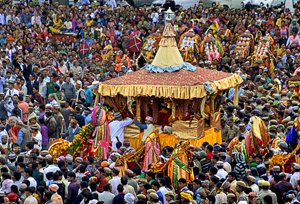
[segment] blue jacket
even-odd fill
[[[78,134],[81,129],[79,126],[77,127],[76,128],[74,132],[73,129],[74,128],[69,127],[67,131],[64,135],[65,136],[67,141],[72,142],[74,138],[75,135]]]

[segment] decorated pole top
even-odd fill
[[[178,49],[176,39],[176,34],[174,30],[174,28],[171,22],[172,20],[172,16],[174,13],[170,8],[165,12],[166,16],[166,24],[160,42],[158,51],[155,56],[153,62],[150,64],[148,64],[144,67],[150,72],[158,73],[167,72],[175,72],[184,69],[192,72],[196,71],[196,67],[186,62],[184,62],[182,57]]]
[[[172,20],[175,15],[175,13],[171,10],[170,6],[167,11],[164,12],[165,14],[166,21],[172,21]]]

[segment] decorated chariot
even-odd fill
[[[212,35],[210,33],[206,35],[201,43],[200,47],[200,51],[201,55],[207,59],[207,60],[211,61],[215,60],[215,59],[219,61],[224,53],[223,47],[220,41]]]
[[[141,123],[147,115],[153,118],[153,122],[157,129],[148,135],[145,140],[141,140],[144,133],[140,133],[140,129],[133,124],[125,128],[125,140],[129,140],[130,144],[135,150],[126,153],[117,159],[115,165],[124,170],[130,165],[135,165],[145,171],[151,170],[157,172],[163,171],[176,181],[178,175],[188,179],[192,174],[190,145],[201,146],[203,142],[216,143],[221,143],[220,108],[222,96],[231,88],[235,88],[234,104],[238,104],[238,86],[242,83],[242,79],[239,75],[201,68],[184,61],[177,46],[175,30],[168,19],[160,41],[158,50],[151,64],[147,64],[144,68],[126,75],[103,82],[98,87],[97,99],[102,98],[111,107],[126,114],[130,113]],[[102,160],[106,160],[109,149],[109,128],[108,124],[111,119],[105,107],[95,106],[92,117],[92,123],[84,127],[71,144],[68,143],[61,153],[77,155],[83,152],[85,156],[90,155],[97,157]],[[168,159],[161,159],[161,147],[171,146],[175,149]],[[218,51],[222,49],[215,38],[203,41]],[[58,153],[57,146],[53,145],[50,150],[51,154]],[[173,131],[165,131],[168,129]]]
[[[196,35],[193,29],[190,30],[181,35],[180,40],[179,38],[178,48],[184,61],[192,63],[192,62],[196,63],[200,56],[200,37],[197,33]]]
[[[161,35],[158,30],[157,32],[154,33],[148,36],[142,46],[141,52],[137,59],[137,67],[142,67],[147,63],[151,61],[154,57],[158,49],[160,40],[161,39]]]
[[[249,56],[254,50],[254,38],[252,34],[247,29],[247,31],[239,36],[237,40],[235,51],[236,56],[242,57],[245,58]]]
[[[258,45],[256,46],[251,60],[253,66],[266,67],[268,68],[271,73],[274,69],[274,52],[275,48],[274,45],[274,41],[272,37],[268,34],[266,36],[261,38],[259,41]]]
[[[130,111],[136,117],[137,121],[144,121],[146,116],[151,116],[157,129],[148,136],[145,141],[142,138],[143,134],[137,126],[131,125],[125,129],[125,139],[129,140],[131,145],[135,150],[122,156],[117,160],[116,165],[122,169],[126,169],[128,165],[135,164],[145,171],[149,170],[157,172],[163,171],[167,173],[172,179],[176,180],[175,175],[181,175],[186,178],[191,175],[191,168],[189,164],[190,159],[190,145],[197,146],[201,146],[203,142],[207,141],[211,144],[222,143],[220,121],[220,108],[222,95],[231,88],[235,88],[235,98],[234,103],[237,104],[238,85],[242,83],[242,79],[239,75],[210,70],[196,67],[189,63],[184,61],[175,39],[176,35],[171,23],[167,22],[160,41],[158,50],[151,64],[148,64],[142,69],[123,76],[106,81],[100,84],[98,90],[98,94],[103,97],[106,103],[115,109],[123,111]],[[160,149],[166,146],[174,147],[173,155],[167,160],[162,161]],[[205,39],[204,43],[208,43],[207,47],[211,46],[222,53],[223,49],[215,38]],[[165,132],[166,127],[171,128],[173,132]],[[179,172],[180,174],[174,173],[174,171]],[[172,172],[168,170],[175,170]]]

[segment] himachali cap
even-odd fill
[[[76,156],[75,161],[79,163],[83,162],[83,159],[81,157],[77,157]]]
[[[47,155],[48,155],[48,150],[44,150],[40,152],[40,155],[44,157]]]
[[[269,128],[269,130],[277,130],[277,126],[275,125],[271,125]]]
[[[10,84],[14,84],[16,82],[13,80],[8,80],[9,85]]]
[[[263,180],[259,180],[258,183],[259,186],[264,187],[269,187],[270,186],[270,182]]]
[[[285,126],[281,124],[280,124],[276,127],[281,129],[284,130],[285,128]]]
[[[151,198],[157,200],[158,199],[158,195],[154,192],[151,192],[149,195]]]
[[[118,118],[122,117],[121,113],[119,112],[117,112],[113,114],[114,118]]]
[[[289,123],[287,122],[291,121],[291,116],[289,116],[285,118],[281,121],[284,123]]]
[[[245,188],[246,186],[245,182],[241,181],[238,181],[237,184],[239,186]]]
[[[65,161],[66,160],[65,155],[64,157],[63,155],[59,157],[55,160],[60,161]]]
[[[276,124],[274,125],[278,124],[278,121],[274,119],[272,119],[271,121],[270,119],[270,124]]]
[[[9,154],[8,158],[11,159],[15,159],[16,158],[16,154]]]
[[[261,100],[266,102],[267,100],[267,98],[266,97],[262,97],[260,98]]]
[[[215,164],[219,167],[223,167],[224,162],[223,161],[219,161]]]
[[[247,178],[248,180],[254,183],[256,182],[256,181],[255,177],[251,176],[250,174]]]
[[[53,106],[53,108],[58,109],[60,109],[60,105],[57,104]]]
[[[272,168],[273,172],[280,172],[280,167],[279,166],[275,166]]]
[[[38,130],[39,129],[37,125],[34,125],[30,128],[34,130]]]
[[[235,198],[236,196],[236,195],[232,193],[228,193],[227,196],[227,198]]]
[[[51,184],[49,187],[50,190],[54,192],[57,192],[59,188],[60,187],[56,184]]]
[[[101,167],[104,167],[102,168],[107,167],[109,166],[109,162],[107,161],[102,161],[101,163]]]
[[[133,194],[129,193],[125,194],[124,198],[125,202],[129,204],[133,204],[135,200],[135,196]]]
[[[104,167],[104,172],[107,174],[111,174],[112,172],[110,168],[108,167]]]
[[[299,164],[294,162],[293,164],[293,168],[297,170],[299,170],[300,169],[300,165]]]
[[[132,170],[128,169],[126,171],[125,169],[125,174],[127,174],[129,176],[133,176],[134,174],[134,172]]]
[[[155,193],[157,192],[153,189],[148,189],[147,192],[147,194],[154,193]]]
[[[65,158],[67,160],[65,161],[69,163],[73,162],[73,156],[69,154],[67,154]]]
[[[256,197],[256,193],[255,192],[251,192],[247,195],[250,197]]]
[[[137,199],[146,199],[146,196],[143,194],[138,194],[137,197]]]
[[[167,195],[168,195],[174,198],[175,198],[175,194],[171,191],[168,191],[164,194]]]

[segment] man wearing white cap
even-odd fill
[[[118,139],[122,144],[124,140],[124,128],[129,125],[132,124],[133,120],[130,118],[128,118],[128,117],[123,120],[120,112],[117,112],[113,114],[115,119],[111,122],[109,123],[110,131],[110,138],[112,142],[112,148],[113,150],[117,150],[116,143],[117,145]]]
[[[142,124],[138,121],[135,118],[134,122],[136,126],[137,125],[140,129],[142,133],[143,132],[142,142],[144,142],[149,135],[155,130],[155,126],[153,124],[153,118],[149,116],[148,115],[145,119],[145,123],[147,124]]]
[[[293,173],[290,179],[290,183],[291,183],[294,189],[295,189],[296,185],[297,185],[297,181],[299,181],[300,179],[300,165],[297,163],[293,163],[292,165],[292,169]]]
[[[77,80],[75,85],[76,91],[76,102],[80,101],[85,102],[86,100],[86,96],[85,92],[82,88],[82,82],[79,80]]]
[[[228,174],[224,169],[223,166],[224,162],[223,161],[219,161],[216,163],[217,169],[218,167],[218,171],[216,175],[216,176],[220,177],[222,179],[226,179],[226,178]]]

